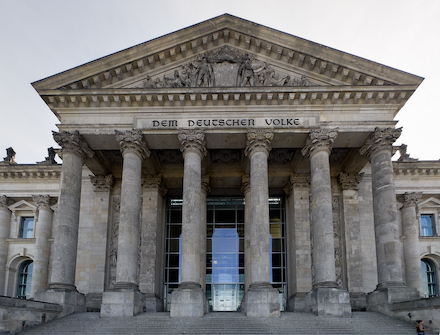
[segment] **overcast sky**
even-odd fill
[[[51,130],[57,130],[57,119],[32,87],[31,83],[96,59],[225,13],[233,15],[413,74],[424,77],[424,81],[395,118],[403,129],[403,134],[396,144],[406,143],[411,157],[426,160],[440,160],[440,0],[299,0],[254,0],[250,1],[240,0],[195,1],[185,0],[37,0],[0,0],[0,161],[6,156],[6,148],[12,146],[16,152],[16,161],[21,164],[31,164],[45,159],[48,147],[59,147],[52,139]]]

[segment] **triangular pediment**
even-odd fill
[[[37,208],[35,205],[33,205],[25,200],[21,200],[17,202],[8,207],[12,212],[21,211],[31,211],[35,212]]]
[[[419,208],[440,208],[440,200],[436,198],[432,197],[429,198],[423,201],[418,204]]]
[[[289,87],[302,86],[372,86],[420,85],[422,78],[330,48],[263,26],[230,15],[226,14],[116,53],[40,81],[32,84],[38,90],[74,89],[135,88],[146,88],[150,89],[175,86],[195,87],[285,86]],[[210,72],[211,78],[205,74]]]

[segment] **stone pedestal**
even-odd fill
[[[410,288],[406,286],[396,284],[398,285],[392,286],[388,285],[388,287],[378,287],[375,291],[368,293],[367,298],[367,310],[381,313],[393,317],[393,313],[390,308],[391,304],[399,302],[417,300],[419,299],[419,292],[414,288]]]
[[[245,295],[244,304],[242,308],[248,317],[265,318],[274,317],[279,318],[281,315],[280,311],[279,296],[278,290],[274,288],[269,284],[264,283],[262,284],[251,284]]]
[[[50,288],[48,289],[36,292],[34,299],[37,301],[41,301],[58,304],[62,306],[62,312],[59,317],[74,313],[86,312],[86,298],[84,294],[74,291],[63,289]]]
[[[199,283],[190,283],[187,282],[180,284],[178,288],[173,290],[172,295],[172,301],[170,311],[170,317],[203,317],[205,313],[206,305],[206,296],[204,291],[201,287]]]
[[[318,287],[309,292],[306,298],[306,311],[312,312],[314,314],[320,316],[351,317],[351,308],[350,299],[348,291],[336,288],[326,287]]]
[[[100,314],[102,318],[111,317],[132,317],[144,311],[145,303],[145,298],[143,294],[135,288],[133,289],[127,289],[122,288],[112,291],[107,291],[103,293],[102,301],[101,310]]]

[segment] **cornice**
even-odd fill
[[[0,179],[9,179],[42,178],[51,178],[56,179],[60,177],[62,165],[40,166],[42,165],[15,165],[13,166],[0,166]]]
[[[319,105],[333,104],[344,105],[351,105],[368,104],[373,105],[384,104],[401,106],[408,100],[415,90],[416,85],[408,86],[321,86],[295,87],[236,87],[190,88],[132,89],[95,89],[65,90],[42,90],[40,94],[49,107],[55,109],[69,108],[108,107],[118,108],[123,107],[181,106],[210,105],[300,105],[306,104]]]

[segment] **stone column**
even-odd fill
[[[163,294],[164,238],[164,197],[167,191],[166,187],[162,184],[162,176],[160,174],[146,176],[143,180],[142,220],[141,237],[139,288],[145,295],[146,303],[146,312],[156,312],[163,311]]]
[[[310,175],[306,174],[292,174],[288,184],[284,189],[288,198],[287,202],[288,206],[288,218],[286,230],[287,235],[288,267],[288,285],[289,299],[287,305],[289,311],[305,312],[305,298],[307,294],[312,288],[312,270],[310,232],[310,202],[309,198],[310,190]]]
[[[50,254],[50,249],[49,238],[51,237],[52,221],[53,213],[49,206],[50,199],[49,195],[33,195],[33,200],[37,205],[38,211],[37,220],[35,226],[36,231],[35,236],[36,240],[35,245],[31,292],[32,299],[37,291],[45,289],[48,283],[48,269]]]
[[[60,180],[60,188],[58,200],[58,209],[55,222],[51,277],[46,292],[36,293],[35,299],[45,301],[64,304],[65,309],[65,313],[81,311],[85,311],[85,297],[77,293],[75,285],[75,276],[77,252],[81,188],[82,176],[82,166],[85,159],[93,156],[94,154],[85,141],[81,137],[78,131],[71,133],[63,131],[64,132],[53,132],[54,139],[62,148],[61,154],[63,162]]]
[[[251,241],[250,252],[250,268],[251,282],[245,296],[245,312],[248,317],[280,317],[280,309],[278,291],[271,286],[270,281],[270,243],[269,220],[269,206],[268,199],[269,195],[268,176],[268,158],[271,148],[270,143],[274,136],[272,130],[260,129],[250,129],[247,133],[247,145],[245,153],[250,159],[250,190],[251,214],[250,237]]]
[[[378,285],[376,291],[377,294],[372,294],[367,297],[367,302],[371,310],[377,310],[385,313],[389,313],[388,309],[389,303],[417,298],[418,294],[416,290],[408,290],[404,283],[403,277],[401,255],[401,245],[399,234],[396,197],[394,181],[393,167],[391,159],[392,155],[392,145],[401,134],[401,128],[396,129],[392,128],[375,128],[374,132],[366,141],[359,153],[367,155],[371,163],[374,218],[376,245],[376,251],[378,274]]]
[[[404,254],[406,269],[406,285],[411,288],[417,289],[421,297],[423,296],[421,262],[419,246],[419,224],[416,211],[417,207],[417,203],[422,196],[422,192],[406,192],[402,197],[403,206],[401,209],[402,222],[404,239]]]
[[[211,190],[210,187],[210,180],[209,175],[202,176],[201,189],[201,224],[200,229],[201,227],[200,234],[200,271],[201,285],[202,289],[206,290],[206,244],[207,222],[207,196]]]
[[[246,175],[242,177],[241,192],[243,193],[245,202],[245,262],[245,292],[247,291],[250,285],[251,281],[250,259],[251,245],[250,229],[251,223],[251,210],[250,187],[250,176]]]
[[[6,241],[10,236],[11,215],[11,211],[8,209],[9,201],[8,197],[3,194],[0,198],[0,295],[7,295],[6,282],[6,266],[8,254],[8,244]]]
[[[333,143],[338,134],[338,129],[311,128],[306,144],[302,151],[302,155],[310,157],[311,173],[311,204],[313,247],[313,258],[314,280],[313,290],[308,298],[307,303],[311,311],[318,315],[330,315],[347,317],[351,315],[351,311],[348,292],[337,289],[335,267],[335,258],[333,228],[332,198],[329,157]]]
[[[351,305],[353,310],[360,310],[366,307],[366,296],[364,292],[363,277],[364,277],[363,270],[362,247],[363,237],[361,231],[361,227],[359,211],[358,186],[362,179],[363,174],[358,174],[352,173],[346,174],[341,172],[339,176],[339,181],[342,191],[342,197],[341,216],[343,236],[342,239],[345,243],[345,248],[342,249],[345,251],[344,257],[346,265],[346,271],[347,287],[350,294]]]
[[[114,285],[115,292],[105,292],[103,296],[101,311],[101,317],[133,316],[142,312],[145,302],[144,296],[138,289],[139,252],[140,240],[141,185],[142,162],[150,154],[141,131],[130,130],[123,132],[116,131],[116,139],[119,143],[123,158],[123,163],[119,228],[118,237],[118,252],[116,274],[116,281]]]
[[[201,287],[200,268],[200,241],[201,219],[201,165],[202,159],[206,154],[205,134],[203,130],[181,130],[178,135],[181,145],[181,151],[183,152],[184,160],[183,195],[182,222],[182,249],[181,272],[181,282],[178,289],[173,291],[170,312],[170,317],[202,317],[205,312],[205,296],[203,288]]]

